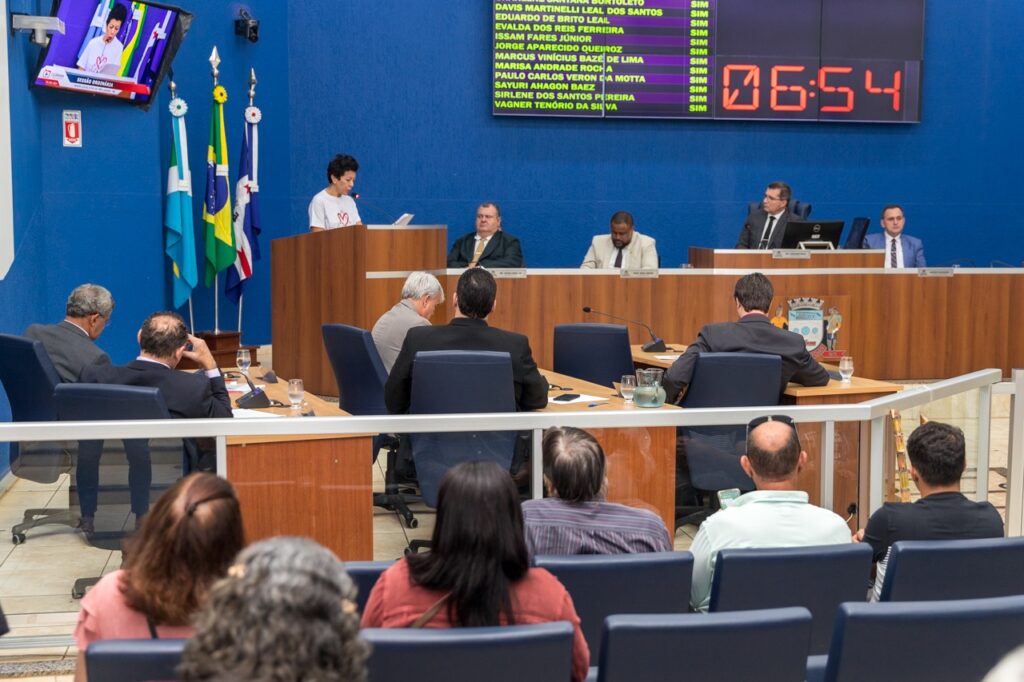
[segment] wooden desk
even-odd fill
[[[852,527],[856,528],[862,519],[866,522],[867,499],[868,461],[866,434],[862,433],[866,426],[855,422],[836,423],[835,430],[833,493],[833,511],[846,518],[851,504],[857,505]],[[832,378],[826,386],[809,388],[790,382],[783,396],[783,404],[804,405],[858,403],[902,390],[901,385],[854,376],[847,385]],[[824,427],[820,424],[803,423],[798,428],[803,449],[808,452],[808,464],[799,476],[799,487],[809,493],[811,503],[820,504],[820,482],[821,452]],[[631,347],[634,363],[649,366],[667,368],[674,361],[659,359],[658,355],[679,355],[687,347],[682,344],[668,344],[679,353],[644,353],[639,344]],[[826,364],[827,369],[836,369]]]
[[[648,509],[659,515],[670,530],[674,528],[675,502],[675,463],[676,429],[672,427],[639,427],[627,428],[587,429],[601,444],[606,456],[608,484],[607,501]],[[574,393],[608,398],[607,402],[567,404],[550,403],[545,412],[589,410],[600,411],[628,409],[645,410],[623,400],[613,389],[547,370],[541,370],[550,383],[572,389],[550,391],[550,396]],[[659,409],[675,410],[680,408],[673,405],[667,405]]]
[[[697,247],[690,247],[688,253],[689,265],[695,268],[739,268],[755,270],[766,270],[780,268],[796,268],[800,269],[821,268],[885,268],[885,250],[813,250],[803,251],[716,249]]]
[[[227,441],[227,477],[235,487],[241,506],[247,542],[279,535],[299,535],[308,537],[327,547],[343,560],[373,560],[371,434],[337,435],[229,437]],[[308,393],[305,399],[318,416],[343,416],[348,414],[336,406]],[[280,379],[278,384],[266,384],[265,391],[270,398],[288,404],[287,379]],[[268,408],[268,412],[284,415],[294,415],[289,408]],[[244,393],[232,393],[233,400]]]

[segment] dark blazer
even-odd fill
[[[502,230],[498,230],[489,240],[477,265],[486,267],[522,268],[524,264],[520,242],[518,238],[510,235]],[[453,245],[448,255],[448,268],[466,268],[472,259],[476,246],[475,241],[476,231],[459,238]]]
[[[232,418],[231,402],[222,376],[208,378],[202,372],[196,373],[173,370],[159,363],[140,360],[135,360],[123,366],[92,366],[83,371],[81,381],[89,383],[104,383],[159,388],[172,418]]]
[[[665,373],[663,383],[669,400],[673,402],[682,389],[690,383],[698,354],[702,352],[748,352],[780,355],[782,360],[782,370],[780,394],[785,390],[787,383],[791,381],[807,386],[823,386],[829,382],[829,374],[808,354],[803,337],[796,333],[774,327],[766,315],[750,314],[735,322],[720,323],[703,326],[696,339]]]
[[[509,352],[511,357],[516,403],[519,410],[541,409],[548,404],[548,382],[538,371],[527,337],[520,334],[490,327],[483,319],[455,318],[447,325],[416,327],[409,329],[401,350],[393,366],[385,387],[385,404],[390,413],[406,413],[410,407],[413,360],[418,351],[452,350]]]
[[[91,365],[111,365],[110,359],[83,330],[66,320],[54,325],[46,325],[36,324],[29,326],[25,333],[26,337],[40,341],[44,347],[62,381],[67,382],[77,382],[83,370]]]
[[[927,267],[921,239],[902,233],[899,237],[904,259],[904,268],[920,268]],[[866,235],[863,244],[863,248],[870,249],[887,249],[886,233],[882,232]],[[890,257],[887,252],[885,256],[887,264]]]
[[[757,249],[761,239],[769,215],[761,208],[749,212],[734,249]],[[786,225],[793,218],[788,208],[779,217],[774,228],[771,239],[768,245],[767,249],[776,249],[781,248]]]

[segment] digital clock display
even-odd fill
[[[492,110],[495,115],[546,115],[603,118],[617,117],[890,122],[919,122],[923,39],[924,0],[578,0],[494,1],[494,82]]]

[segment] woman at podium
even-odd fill
[[[353,156],[338,154],[330,161],[327,168],[328,186],[313,197],[308,208],[310,230],[314,232],[359,224],[361,220],[355,202],[349,194],[353,188],[359,166],[357,161]]]

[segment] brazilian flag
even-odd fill
[[[207,179],[203,215],[205,226],[205,286],[211,287],[218,273],[232,266],[236,258],[229,184],[228,160],[223,105],[227,98],[226,90],[221,85],[213,89],[213,103],[207,165]]]

